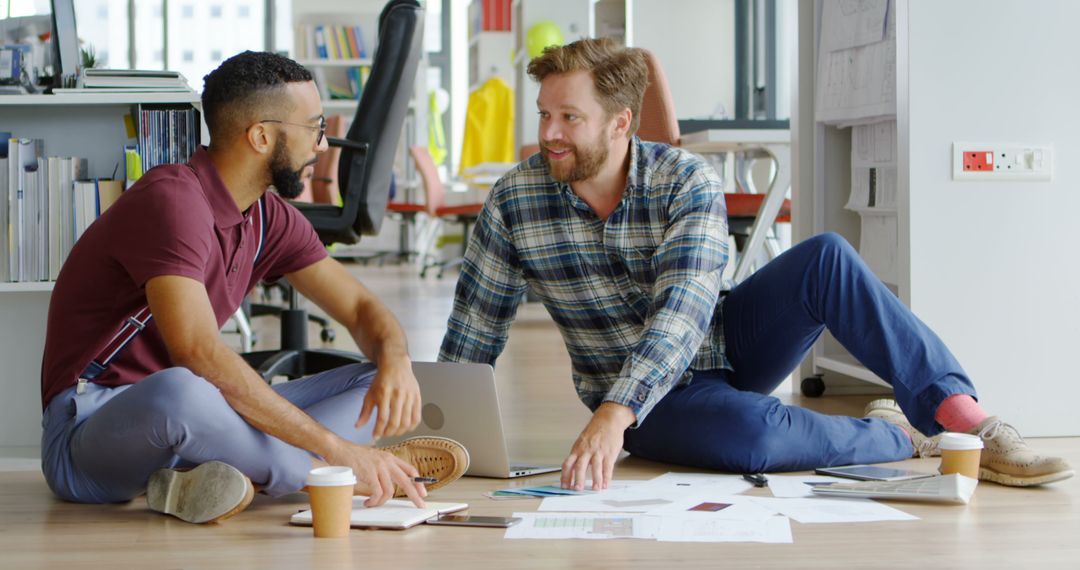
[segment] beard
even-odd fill
[[[548,169],[550,176],[558,182],[569,183],[587,180],[597,175],[608,158],[609,149],[599,137],[595,144],[580,146],[574,145],[566,146],[550,144],[542,141],[540,145],[542,150],[541,157]],[[571,156],[560,160],[554,161],[550,158],[547,151],[552,149],[569,150]]]
[[[277,193],[282,197],[289,200],[297,198],[304,190],[304,185],[302,179],[302,174],[305,168],[316,163],[318,158],[312,159],[297,169],[290,164],[286,149],[286,138],[282,137],[277,141],[271,158],[270,167],[271,182]]]

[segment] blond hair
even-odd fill
[[[643,98],[648,81],[648,72],[644,50],[624,47],[611,38],[590,38],[580,40],[561,46],[550,46],[544,49],[543,53],[530,61],[526,71],[538,83],[550,75],[558,75],[581,71],[590,72],[601,105],[609,117],[627,108],[632,112],[628,135],[632,136],[638,129]]]

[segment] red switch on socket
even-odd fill
[[[965,151],[963,154],[963,171],[993,171],[993,152],[989,151]]]

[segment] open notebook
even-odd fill
[[[469,504],[461,503],[448,503],[426,502],[427,507],[422,509],[415,507],[411,501],[393,499],[378,507],[369,508],[362,506],[367,497],[356,495],[353,499],[353,510],[351,516],[351,527],[358,528],[406,529],[442,514],[455,512],[467,509]],[[292,515],[290,521],[291,525],[310,526],[312,522],[312,515],[310,510],[305,510]]]

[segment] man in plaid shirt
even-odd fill
[[[801,470],[824,466],[892,461],[936,451],[934,435],[944,430],[974,432],[985,438],[981,477],[1010,485],[1034,485],[1067,478],[1073,473],[1063,459],[1035,455],[1011,426],[982,412],[971,382],[944,344],[881,283],[841,237],[829,233],[800,242],[730,291],[720,279],[728,259],[726,213],[721,180],[705,162],[687,151],[635,138],[648,71],[641,50],[620,47],[612,41],[587,39],[547,50],[529,64],[528,73],[541,84],[538,100],[540,152],[519,165],[495,185],[470,238],[439,360],[493,363],[504,347],[515,310],[529,288],[543,302],[561,331],[571,358],[578,397],[595,413],[562,465],[562,486],[583,489],[590,470],[594,489],[607,488],[620,450],[654,460],[743,473]],[[893,384],[897,399],[871,402],[865,419],[821,415],[767,396],[799,364],[825,327],[868,368]]]

